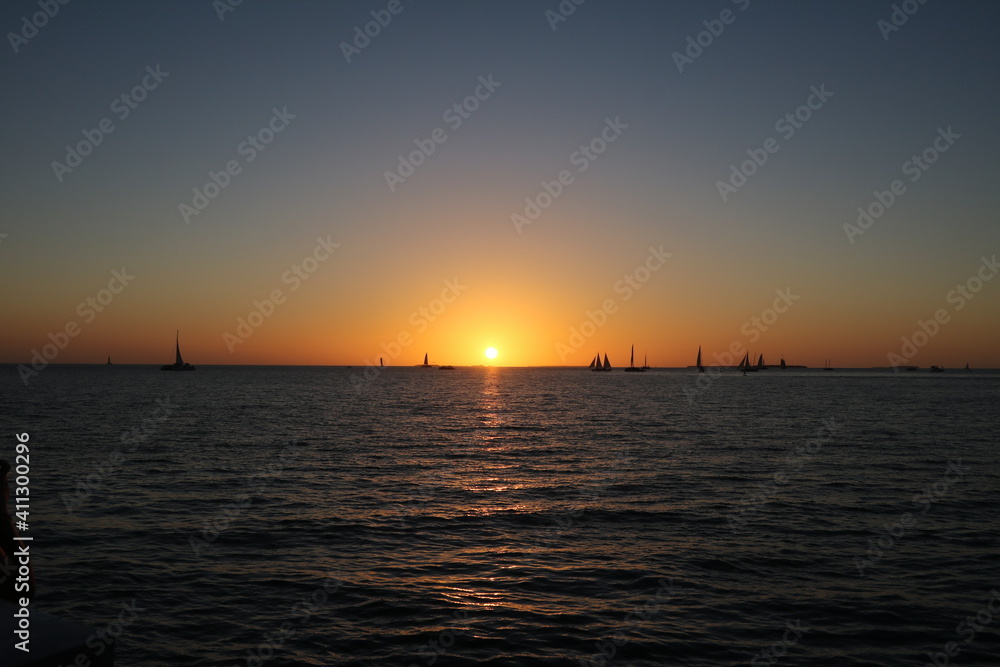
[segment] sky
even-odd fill
[[[631,346],[653,366],[690,366],[700,346],[707,364],[726,363],[747,351],[769,363],[862,367],[894,365],[1000,367],[1000,287],[997,168],[1000,53],[995,37],[1000,5],[990,2],[780,2],[440,1],[308,2],[54,3],[14,0],[0,8],[3,153],[0,157],[0,363],[156,363],[172,362],[176,330],[186,361],[196,364],[418,365],[427,352],[433,364],[587,365],[598,351],[625,366]],[[482,354],[491,345],[500,353],[491,363]]]

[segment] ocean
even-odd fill
[[[1,456],[13,461],[16,433],[30,433],[31,545],[38,590],[31,607],[88,625],[117,640],[118,665],[394,665],[409,667],[452,665],[1000,665],[1000,444],[1000,372],[898,373],[875,371],[768,370],[748,375],[655,369],[644,374],[592,373],[584,369],[459,368],[452,372],[389,367],[364,380],[361,369],[321,367],[201,367],[195,373],[164,373],[151,366],[50,366],[25,388],[10,365],[0,373]]]

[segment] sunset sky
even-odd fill
[[[563,18],[559,2],[245,2],[220,14],[226,0],[177,3],[71,2],[46,18],[36,1],[15,0],[1,9],[3,102],[0,243],[0,363],[25,363],[69,325],[79,326],[54,363],[164,363],[172,360],[175,329],[186,359],[196,365],[249,364],[418,364],[427,351],[433,363],[480,364],[487,346],[499,350],[495,365],[586,365],[598,350],[627,365],[630,344],[654,366],[687,366],[701,345],[707,362],[732,345],[799,365],[884,366],[926,322],[913,365],[1000,367],[1000,270],[991,260],[999,254],[1000,51],[995,44],[1000,5],[990,2],[902,2],[913,14],[895,16],[892,2],[617,2],[589,0]],[[876,211],[893,197],[883,215],[852,232],[860,207]],[[536,216],[526,199],[546,206]]]

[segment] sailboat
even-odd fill
[[[781,357],[780,360],[780,367],[781,369],[785,369],[786,367],[786,363],[783,357]]]
[[[424,368],[430,368],[434,367],[430,365],[428,359],[428,353],[425,353],[424,360],[423,358],[423,363],[417,366]]]
[[[642,369],[645,370],[651,369],[651,366],[649,366],[646,359],[646,355],[644,353],[644,360],[643,364]]]
[[[765,369],[767,368],[764,362],[763,356],[762,352],[759,357],[757,365],[757,369]]]
[[[699,373],[704,373],[705,370],[702,364],[701,356],[702,350],[700,345],[699,347],[696,362],[696,366]]]
[[[625,372],[645,372],[645,369],[641,367],[634,367],[634,344],[631,348],[630,359],[630,366],[625,368]]]
[[[106,365],[113,365],[110,358],[110,356],[109,354],[107,360]]]
[[[611,365],[605,352],[604,358],[603,365],[600,358],[600,353],[598,353],[595,358],[591,363],[590,368],[593,371],[611,371]]]
[[[384,358],[380,357],[380,367],[382,367],[384,366],[383,359]]]
[[[970,372],[971,372],[972,369],[970,367],[968,361],[965,366],[965,371]]]
[[[739,368],[744,374],[748,372],[757,372],[757,368],[755,367],[750,359],[749,352],[747,352],[744,357],[740,364]]]
[[[174,364],[166,365],[161,366],[161,371],[193,371],[197,369],[189,363],[184,362],[179,349],[179,330],[176,335],[175,348],[175,360]]]
[[[830,371],[834,370],[830,363],[830,359],[828,357],[825,361],[825,364],[823,370]]]

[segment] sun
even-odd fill
[[[493,347],[489,347],[484,352],[485,356],[490,359],[495,359],[498,355],[498,351]]]

